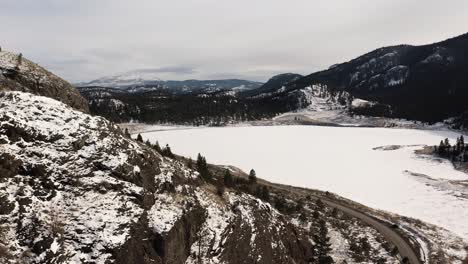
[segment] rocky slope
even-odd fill
[[[450,117],[457,116],[468,110],[465,103],[468,98],[468,91],[466,87],[468,80],[468,33],[442,42],[421,46],[404,45],[381,48],[345,63],[335,65],[327,70],[314,73],[289,84],[287,90],[299,89],[316,84],[326,85],[330,91],[345,91],[356,97],[377,102],[391,107],[391,111],[385,113],[369,111],[371,115],[383,115],[426,121],[436,122]]]
[[[302,75],[291,73],[286,73],[274,76],[267,81],[267,82],[257,89],[252,90],[245,93],[247,95],[252,95],[250,96],[258,95],[264,93],[269,93],[278,91],[280,89],[290,83],[299,79],[303,77]]]
[[[5,51],[0,51],[0,91],[19,91],[28,92],[53,98],[63,102],[83,112],[89,112],[87,101],[82,97],[72,85],[38,65],[28,60],[21,55]]]
[[[1,164],[2,176],[0,187],[2,198],[2,226],[6,233],[5,247],[9,249],[11,255],[35,263],[62,261],[69,263],[103,263],[110,260],[120,263],[183,263],[192,251],[193,243],[198,242],[197,232],[205,231],[203,238],[211,238],[206,241],[210,256],[222,258],[225,252],[241,250],[224,244],[229,238],[234,239],[227,231],[239,229],[233,236],[250,233],[256,221],[264,222],[274,213],[270,207],[250,196],[228,193],[221,199],[199,183],[198,174],[175,160],[168,160],[146,146],[124,137],[116,127],[104,119],[83,114],[51,99],[18,92],[8,92],[1,95]],[[270,226],[277,232],[290,233],[294,238],[290,241],[275,236],[275,241],[283,241],[293,249],[310,248],[310,244],[285,221],[276,217]],[[267,258],[272,260],[276,258],[303,261],[307,258],[307,249],[301,254],[293,254],[286,248]]]
[[[221,180],[214,171],[214,179],[210,181],[201,178],[199,173],[189,168],[185,159],[164,157],[150,146],[135,141],[123,135],[117,127],[103,118],[90,116],[53,99],[21,92],[1,92],[0,97],[0,215],[0,259],[7,263],[134,263],[206,263],[309,263],[316,255],[316,239],[321,219],[330,230],[325,233],[332,241],[333,249],[330,255],[337,259],[357,259],[374,262],[397,261],[394,249],[379,233],[357,221],[327,209],[314,199],[303,201],[285,200],[275,195],[271,197],[275,206],[250,194],[249,188],[229,188],[220,196],[215,187]]]

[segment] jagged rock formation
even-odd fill
[[[21,55],[5,51],[0,51],[0,91],[19,91],[28,92],[53,98],[63,102],[78,110],[85,112],[89,112],[89,108],[87,102],[71,84],[34,63],[28,60]]]

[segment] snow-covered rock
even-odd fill
[[[87,112],[89,111],[87,102],[69,83],[38,65],[28,60],[21,55],[5,51],[0,51],[0,91],[22,91],[50,97],[63,102],[81,111]]]
[[[203,243],[203,258],[232,263],[230,257],[236,251],[239,232],[232,232],[233,225],[245,226],[242,230],[243,235],[271,221],[286,224],[286,220],[278,213],[273,213],[270,206],[249,195],[232,192],[227,193],[225,198],[217,196],[210,184],[203,184],[198,173],[187,167],[184,162],[164,157],[145,144],[138,143],[124,136],[120,129],[103,118],[90,116],[53,99],[21,92],[1,92],[0,97],[0,235],[7,239],[0,241],[0,247],[10,252],[7,262],[24,261],[31,263],[58,262],[69,263],[163,263],[170,259],[177,263],[183,263],[196,252],[197,243]],[[303,263],[308,253],[297,255],[289,247],[272,254],[260,248],[262,244],[251,238],[253,244],[246,244],[243,250],[253,253],[245,259],[264,258],[259,263],[277,262],[281,259]],[[264,239],[282,241],[275,228],[264,234]],[[308,243],[305,238],[295,237],[300,231],[291,232],[293,243]],[[204,240],[200,242],[199,232],[204,232]]]

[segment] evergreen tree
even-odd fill
[[[156,142],[153,146],[153,147],[158,153],[162,153],[162,150],[160,146],[158,141],[156,141]]]
[[[325,208],[325,205],[321,199],[318,199],[316,204],[318,208],[317,210],[323,212]]]
[[[445,145],[443,140],[442,139],[439,145],[438,150],[439,155],[443,155],[445,152]]]
[[[200,173],[206,169],[206,159],[199,153],[197,157],[197,169]]]
[[[251,169],[250,173],[249,174],[249,183],[254,184],[258,181],[257,180],[256,173],[254,169]]]
[[[362,254],[366,256],[366,258],[369,258],[371,253],[372,248],[367,238],[368,237],[361,237],[359,241],[360,242],[360,246],[362,253]]]
[[[224,179],[224,185],[227,187],[232,187],[233,185],[233,178],[229,170],[227,169],[225,170]]]
[[[278,209],[279,211],[283,211],[285,210],[287,205],[286,203],[287,203],[284,197],[280,195],[278,196],[276,196],[275,199],[274,203],[277,210]]]
[[[269,190],[267,186],[262,186],[262,199],[266,201],[269,201],[270,199],[270,194]]]
[[[208,181],[212,178],[207,165],[206,158],[204,157],[199,153],[197,159],[197,170],[202,178]]]
[[[465,151],[465,147],[464,138],[462,134],[460,137],[460,151],[463,152]]]
[[[22,62],[23,56],[21,52],[18,56],[18,62],[17,60],[18,66],[22,64]]]
[[[296,202],[296,206],[295,210],[298,212],[301,212],[303,209],[304,205],[304,201],[303,199],[299,199],[297,203]]]
[[[320,215],[319,211],[318,210],[314,210],[312,215],[314,219],[319,219]]]
[[[331,214],[331,215],[333,218],[337,218],[338,216],[338,212],[339,214],[338,209],[334,208],[333,207]]]
[[[444,141],[444,144],[446,148],[450,148],[451,146],[449,142],[449,140],[447,137]]]
[[[143,139],[140,133],[139,135],[138,133],[136,141],[137,140],[139,142],[143,143]]]
[[[187,167],[190,169],[193,169],[193,161],[190,157],[187,163]]]
[[[322,264],[329,264],[334,263],[333,258],[329,256],[329,255],[332,250],[331,246],[330,239],[328,236],[328,231],[325,220],[321,219],[320,219],[319,223],[318,234],[313,235],[313,239],[315,243],[315,251],[317,258],[317,263]]]
[[[129,132],[128,128],[125,128],[124,135],[125,137],[130,138],[131,136]]]
[[[174,158],[174,154],[173,154],[169,145],[167,143],[166,146],[162,151],[162,155],[163,155],[170,158]]]
[[[225,191],[225,186],[222,180],[218,180],[216,185],[217,189],[217,194],[222,197]]]

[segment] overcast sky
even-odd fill
[[[84,81],[138,69],[157,72],[161,79],[182,79],[197,78],[204,79],[241,78],[264,81],[275,74],[285,72],[309,73],[326,68],[333,64],[346,61],[379,47],[397,44],[426,44],[468,32],[468,0],[462,0],[302,0],[91,0],[0,0],[0,46],[7,50],[19,52],[72,82]]]

